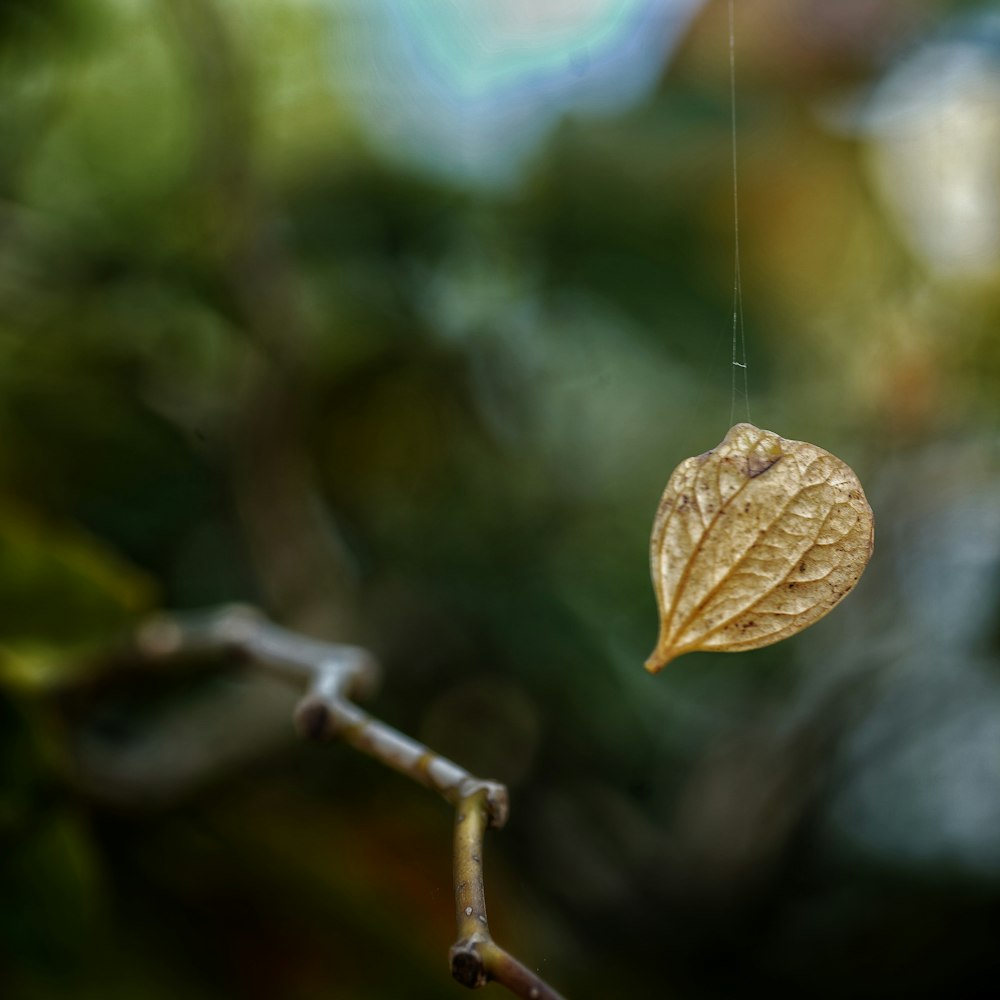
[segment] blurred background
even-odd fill
[[[18,1000],[462,997],[446,966],[454,931],[448,806],[342,746],[299,744],[289,721],[297,693],[261,676],[211,663],[152,672],[108,654],[146,612],[249,601],[292,629],[369,645],[385,665],[373,712],[478,773],[510,784],[512,821],[487,841],[487,894],[495,937],[572,998],[977,997],[996,991],[1000,918],[1000,4],[912,0],[742,0],[736,4],[742,266],[751,411],[755,424],[829,448],[858,471],[877,515],[876,554],[856,593],[801,637],[749,654],[687,656],[653,679],[641,669],[658,631],[647,565],[651,518],[672,467],[721,441],[730,421],[733,228],[727,4],[687,0],[3,0],[0,13],[0,995]]]

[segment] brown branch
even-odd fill
[[[482,859],[484,834],[487,828],[501,826],[507,815],[497,817],[487,786],[471,791],[457,803],[454,849],[454,877],[456,897],[456,914],[459,938],[450,951],[452,975],[460,983],[470,988],[478,988],[492,981],[504,986],[516,996],[530,1000],[562,1000],[561,995],[501,947],[493,941],[487,921]],[[506,808],[506,793],[504,789],[504,808]]]
[[[157,615],[138,630],[134,649],[141,659],[155,661],[194,656],[229,655],[268,669],[296,681],[306,681],[308,687],[294,714],[297,729],[305,739],[338,739],[439,794],[456,809],[454,874],[458,939],[449,952],[453,978],[470,989],[496,982],[524,1000],[561,1000],[561,995],[492,940],[487,920],[482,862],[485,831],[502,827],[508,818],[508,794],[505,785],[476,777],[458,765],[360,709],[351,699],[370,691],[376,682],[377,666],[373,656],[364,648],[319,641],[277,626],[252,608],[236,606],[212,612],[182,616]]]

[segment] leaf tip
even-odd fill
[[[664,648],[658,644],[656,648],[645,661],[644,666],[645,670],[652,675],[657,674],[676,658],[676,655],[670,647]]]

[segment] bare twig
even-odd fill
[[[253,609],[235,606],[211,612],[181,616],[156,615],[137,631],[136,651],[142,659],[155,660],[223,654],[243,659],[309,685],[295,712],[295,723],[302,737],[315,740],[336,738],[436,792],[455,807],[454,873],[458,938],[450,952],[452,974],[457,981],[472,989],[494,981],[525,1000],[561,1000],[560,994],[493,941],[487,923],[482,861],[485,830],[502,828],[508,818],[508,794],[505,785],[480,778],[360,709],[351,699],[372,690],[378,669],[372,654],[360,647],[319,641],[279,627]]]
[[[482,863],[483,839],[487,828],[500,826],[507,816],[497,817],[486,785],[491,783],[483,783],[484,787],[473,790],[457,803],[454,850],[454,876],[456,896],[456,912],[459,939],[450,950],[452,975],[460,983],[470,988],[478,988],[492,981],[504,986],[515,995],[530,1000],[562,1000],[561,995],[492,940],[487,921]]]

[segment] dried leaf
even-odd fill
[[[797,633],[830,611],[857,583],[870,557],[873,544],[873,516],[857,476],[842,460],[809,443],[789,440],[745,422],[732,427],[718,448],[682,462],[670,477],[655,518],[651,542],[651,571],[661,618],[658,644],[644,666],[654,674],[679,655],[696,650],[739,651],[762,647]]]

